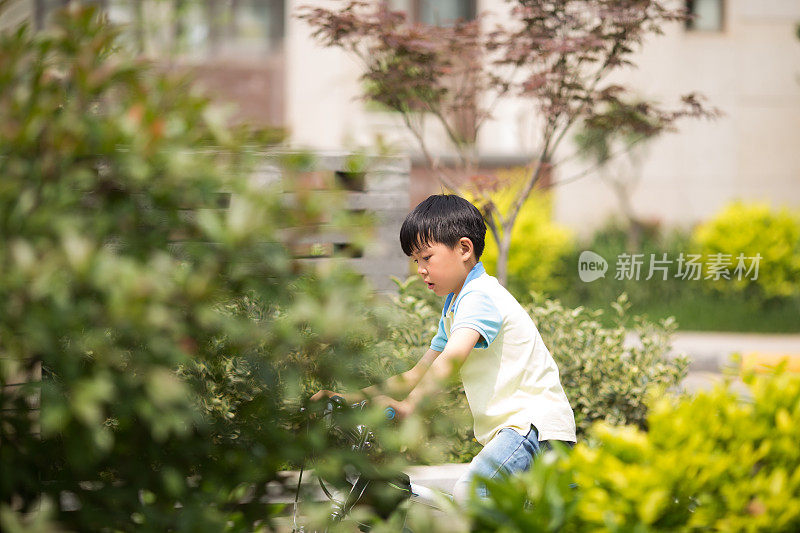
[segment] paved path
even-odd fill
[[[723,368],[731,366],[731,357],[737,353],[758,360],[769,360],[774,356],[788,356],[792,361],[796,360],[800,361],[800,334],[779,334],[704,332],[683,331],[676,333],[673,337],[673,348],[672,353],[685,353],[691,358],[691,371],[720,372]],[[631,336],[628,342],[636,342],[635,336]]]
[[[686,332],[675,333],[673,340],[673,350],[689,354],[695,362],[693,366],[699,367],[705,365],[711,370],[716,370],[726,365],[731,355],[735,353],[746,354],[776,354],[800,357],[800,334],[719,333],[715,332]]]

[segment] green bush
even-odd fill
[[[690,248],[690,237],[682,231],[660,232],[657,227],[650,227],[642,236],[639,249],[630,249],[628,232],[622,223],[614,219],[610,219],[589,238],[579,243],[571,252],[568,260],[570,276],[564,290],[555,292],[549,295],[561,298],[570,305],[601,306],[625,293],[636,310],[649,301],[671,299],[679,295],[683,296],[683,291],[701,282],[676,279],[676,263],[670,264],[667,280],[658,272],[648,281],[648,267],[653,256],[660,260],[665,252],[669,259],[676,260],[681,252],[687,253]],[[590,250],[602,256],[608,263],[608,270],[604,277],[588,283],[581,281],[577,269],[580,253],[585,250]],[[643,262],[639,279],[616,279],[616,273],[618,257],[624,254],[643,254]]]
[[[668,355],[671,345],[671,336],[676,328],[674,321],[669,319],[655,323],[638,316],[630,317],[627,297],[624,293],[611,306],[616,327],[605,327],[600,320],[604,310],[591,311],[581,307],[573,309],[564,307],[558,300],[543,300],[537,296],[527,309],[559,367],[562,383],[575,413],[576,423],[581,436],[598,419],[615,425],[628,424],[645,428],[647,409],[645,401],[647,394],[677,387],[685,376],[688,368],[688,359],[684,356],[673,357]],[[628,334],[634,334],[638,341],[627,343]]]
[[[749,204],[738,201],[727,206],[710,220],[696,228],[693,234],[693,244],[703,255],[703,262],[707,267],[712,254],[723,254],[728,258],[730,279],[706,280],[708,284],[721,291],[744,291],[755,288],[766,298],[795,296],[800,294],[800,215],[785,209],[775,212],[766,204]],[[745,260],[745,270],[740,277],[734,273],[740,254],[747,258],[760,254],[761,258],[756,280],[753,274],[745,275],[751,261]]]
[[[35,34],[26,26],[0,33],[0,302],[0,464],[0,526],[11,531],[22,522],[52,522],[75,531],[251,531],[265,526],[277,508],[261,501],[277,470],[314,452],[326,452],[320,435],[294,432],[294,414],[311,383],[350,382],[364,377],[353,371],[367,355],[367,340],[382,336],[378,323],[360,310],[368,306],[368,287],[339,266],[311,271],[294,261],[281,241],[288,226],[299,239],[318,222],[324,205],[300,196],[290,209],[275,192],[256,187],[248,178],[255,158],[242,143],[257,141],[227,127],[206,100],[193,94],[189,80],[177,80],[119,50],[117,31],[98,18],[95,11],[72,3],[49,31]]]
[[[741,399],[727,385],[679,399],[669,397],[651,398],[647,433],[633,427],[613,427],[600,422],[590,430],[593,444],[579,443],[571,453],[552,454],[535,464],[531,471],[502,482],[489,482],[491,497],[487,502],[474,502],[470,510],[474,531],[535,531],[797,531],[800,526],[800,411],[800,377],[782,375],[775,377],[747,378],[752,399]]]
[[[700,254],[699,246],[693,242],[690,234],[680,230],[660,231],[655,227],[643,234],[639,249],[630,249],[626,231],[618,222],[610,221],[572,251],[567,261],[570,275],[566,277],[565,288],[547,295],[560,299],[568,306],[601,307],[626,292],[631,304],[631,314],[646,316],[654,321],[674,316],[681,329],[721,331],[796,332],[800,324],[794,318],[800,310],[800,293],[792,297],[766,299],[760,288],[754,284],[737,291],[732,285],[736,282],[727,280],[715,291],[702,279],[683,279],[678,270],[680,254]],[[588,283],[582,281],[576,271],[580,253],[584,250],[593,250],[608,261],[609,269],[604,277]],[[617,258],[624,254],[642,254],[643,263],[639,279],[615,279]],[[666,279],[657,271],[651,279],[646,280],[651,259],[661,260],[665,254],[670,262]],[[612,315],[606,315],[600,319],[607,326],[613,326]]]

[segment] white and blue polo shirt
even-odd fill
[[[463,364],[460,373],[474,421],[474,433],[477,441],[485,446],[502,428],[513,428],[524,437],[532,424],[537,428],[540,441],[549,440],[577,441],[574,414],[561,384],[557,366],[531,318],[511,294],[493,277],[486,273],[482,263],[478,262],[468,275],[457,298],[453,301],[454,292],[447,296],[437,332],[429,347],[436,351],[443,351],[452,332],[465,326],[476,331],[482,336]]]

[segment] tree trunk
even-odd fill
[[[43,30],[45,23],[47,8],[46,10],[45,0],[34,0],[34,12],[35,30]]]
[[[613,190],[616,193],[621,210],[626,219],[627,225],[627,244],[628,250],[632,253],[640,251],[642,245],[644,230],[644,226],[637,215],[633,207],[630,196],[630,191],[626,185],[616,180],[611,180]]]
[[[185,23],[186,11],[185,7],[186,0],[173,0],[172,38],[172,55],[177,56],[184,52],[185,39],[186,33],[186,21]]]
[[[138,49],[138,53],[142,55],[146,52],[146,33],[143,8],[143,0],[136,0],[132,5],[134,23],[133,23],[135,38]]]
[[[497,265],[497,269],[496,276],[498,280],[504,287],[507,285],[508,271],[508,260],[510,248],[511,235],[510,228],[504,228],[503,233],[503,237],[497,241],[498,248]]]

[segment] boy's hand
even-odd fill
[[[320,390],[309,399],[313,402],[319,401],[323,399],[332,397],[333,396],[344,396],[343,394],[334,392],[329,390]]]
[[[388,396],[382,395],[378,395],[371,398],[372,403],[384,409],[390,407],[394,409],[398,419],[404,419],[408,416],[413,413],[413,407],[404,401],[398,401]]]

